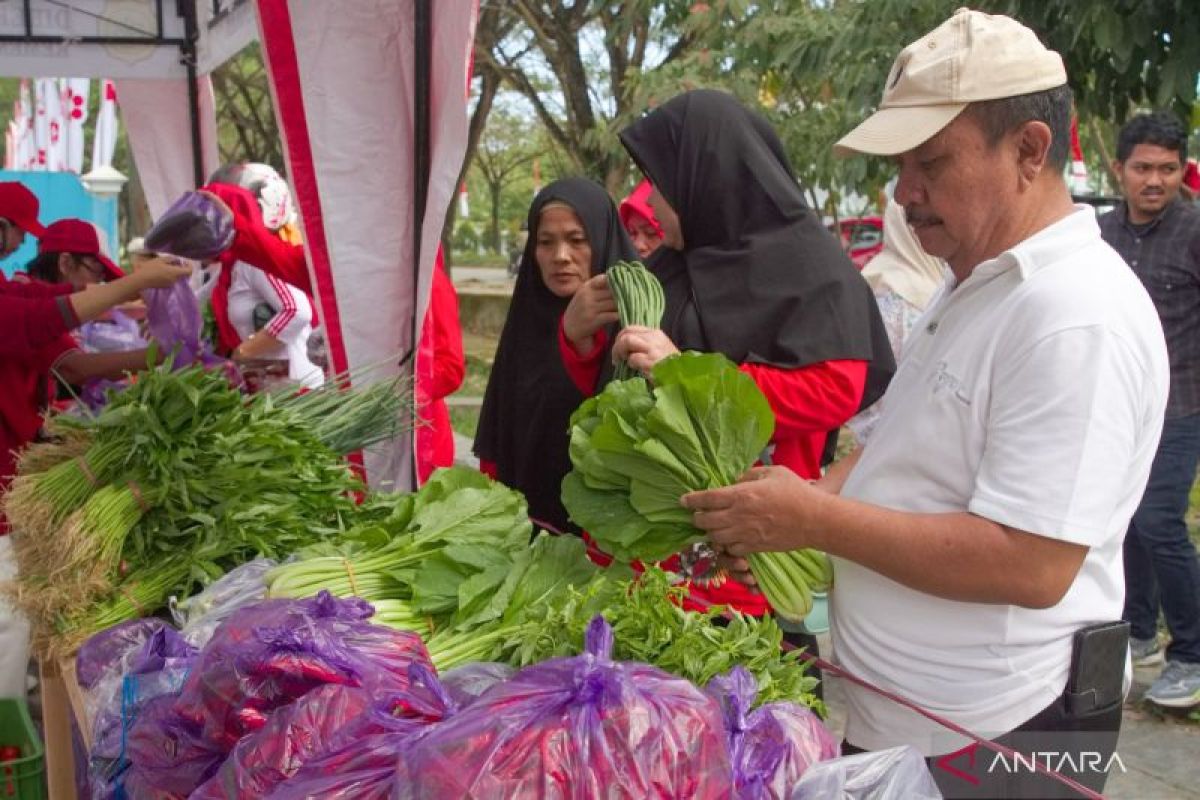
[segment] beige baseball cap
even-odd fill
[[[1045,47],[1032,30],[1009,17],[960,8],[944,23],[903,50],[892,65],[878,110],[834,145],[835,155],[844,156],[854,154],[895,155],[915,148],[943,129],[971,102],[1017,96],[1058,87],[1068,82],[1061,55]]]

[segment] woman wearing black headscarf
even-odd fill
[[[750,375],[767,397],[777,418],[770,459],[807,478],[818,478],[825,446],[844,422],[881,395],[895,367],[889,344],[870,289],[804,199],[781,145],[770,125],[726,93],[699,89],[676,97],[622,131],[621,141],[655,189],[648,200],[664,230],[664,242],[648,264],[664,284],[666,307],[662,329],[628,327],[617,339],[611,351],[642,371],[680,349],[723,353]],[[606,283],[595,280],[582,287],[564,315],[564,360],[571,374],[582,381],[600,369],[593,342],[607,323],[588,309],[602,306],[609,295]],[[754,615],[768,611],[763,596],[731,582],[719,587],[693,586],[693,597],[700,602],[726,603]]]
[[[571,468],[568,452],[569,417],[586,396],[570,379],[559,355],[560,317],[578,288],[617,261],[637,258],[610,197],[601,186],[584,178],[568,178],[551,183],[536,196],[529,211],[527,238],[511,303],[486,390],[473,452],[480,458],[482,470],[527,496],[530,516],[539,526],[558,531],[572,530],[560,498],[560,483]],[[610,299],[591,310],[602,326],[616,320],[615,306]],[[590,394],[599,378],[599,370],[588,387]],[[597,346],[606,351],[603,339]]]

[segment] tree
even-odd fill
[[[686,54],[703,36],[708,13],[694,13],[694,8],[707,7],[705,3],[657,2],[650,0],[576,0],[569,2],[530,0],[499,0],[489,5],[513,25],[488,51],[477,50],[476,55],[510,87],[524,96],[551,138],[570,159],[578,171],[603,182],[611,193],[622,191],[630,166],[614,134],[648,106],[650,98],[639,90],[641,75],[665,68]],[[744,5],[736,0],[716,0],[713,6]]]
[[[271,97],[268,77],[259,44],[255,41],[234,57],[213,71],[211,76],[216,104],[216,115],[218,122],[218,150],[223,163],[250,161],[270,164],[284,174],[286,166],[282,150],[282,144]]]
[[[536,138],[530,124],[507,109],[492,112],[490,123],[478,143],[474,163],[477,172],[485,183],[490,205],[489,225],[486,243],[494,252],[501,252],[500,227],[501,195],[514,176],[540,154],[534,142]]]
[[[758,104],[777,127],[804,184],[831,191],[831,201],[848,188],[872,197],[893,171],[883,159],[835,159],[830,146],[874,110],[891,64],[901,48],[939,25],[962,4],[959,0],[762,0],[741,17],[712,25],[681,68],[725,85],[752,104]],[[1133,107],[1169,106],[1185,119],[1192,117],[1200,62],[1200,18],[1184,7],[1188,0],[1119,0],[1109,3],[1081,3],[1074,0],[982,0],[973,7],[1014,16],[1032,27],[1050,47],[1063,54],[1087,140],[1125,119]],[[727,58],[706,66],[700,56],[723,41]]]

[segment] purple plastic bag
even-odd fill
[[[326,684],[360,686],[376,692],[403,691],[409,687],[409,667],[416,662],[432,670],[424,644],[417,635],[373,625],[365,621],[374,613],[370,605],[356,598],[338,599],[325,592],[307,600],[268,600],[241,608],[218,627],[184,685],[176,707],[181,715],[198,726],[205,741],[227,753],[243,736],[264,726],[271,712]]]
[[[146,346],[146,341],[142,336],[138,322],[115,307],[108,312],[108,319],[90,321],[80,326],[78,336],[82,349],[88,352],[120,352],[138,349]]]
[[[214,355],[210,344],[202,339],[203,321],[195,294],[187,280],[181,279],[166,288],[151,288],[143,290],[142,294],[147,307],[146,321],[149,335],[167,353],[175,352],[174,364],[177,369],[199,361],[208,366],[221,364],[224,360]]]
[[[91,755],[101,774],[113,774],[113,764],[104,762],[116,762],[116,769],[123,768],[125,736],[143,706],[149,701],[160,696],[177,694],[189,670],[196,660],[197,651],[183,640],[175,630],[165,626],[153,634],[135,654],[124,674],[111,680],[111,686],[105,686],[107,696],[96,691],[97,699],[103,702],[93,717],[93,735]]]
[[[174,708],[176,697],[165,695],[148,702],[141,710],[127,737],[127,754],[132,764],[120,779],[126,797],[155,800],[185,800],[195,788],[216,772],[225,756],[224,752],[203,742],[198,726],[181,717]]]
[[[491,662],[478,662],[468,664],[449,670],[440,676],[441,683],[458,707],[464,708],[493,686],[512,677],[517,670],[507,664]]]
[[[381,700],[365,688],[328,685],[314,690],[298,700],[273,712],[266,726],[242,739],[221,767],[218,773],[191,795],[191,800],[235,800],[248,797],[262,797],[293,776],[304,766],[331,752],[335,755],[309,772],[309,783],[335,773],[343,782],[350,777],[345,770],[345,761],[360,761],[364,738],[387,733],[393,745],[398,745],[403,738],[444,717],[452,706],[432,672],[419,664],[411,666],[409,690],[386,696]],[[389,766],[394,766],[396,756],[392,753]]]
[[[751,711],[757,692],[756,680],[749,671],[738,665],[728,675],[716,677],[708,683],[707,691],[721,703],[728,735],[737,796],[745,800],[784,800],[789,797],[791,789],[811,765],[836,757],[841,753],[839,743],[812,711],[800,705],[782,702],[769,703]]]
[[[146,249],[199,261],[207,261],[216,258],[232,244],[235,234],[234,220],[231,213],[212,198],[198,192],[187,192],[177,199],[157,221],[145,237]]]
[[[587,629],[585,654],[575,657],[554,659],[525,668],[510,679],[493,687],[457,714],[436,725],[412,743],[405,755],[408,780],[395,787],[397,798],[494,797],[589,798],[645,798],[650,797],[729,798],[733,776],[719,704],[688,682],[645,664],[611,662],[612,631],[602,617],[595,618]]]
[[[127,669],[128,661],[153,635],[169,626],[163,620],[155,618],[142,618],[123,622],[97,633],[85,641],[76,655],[76,677],[82,689],[90,690],[108,673],[117,668],[122,676]]]

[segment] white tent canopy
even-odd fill
[[[468,134],[465,93],[477,8],[477,0],[107,0],[11,0],[0,5],[0,76],[114,77],[134,156],[153,216],[217,167],[216,130],[208,73],[259,35],[263,43],[291,177],[304,228],[309,269],[334,368],[342,372],[416,351],[442,222],[452,197]],[[406,487],[413,483],[413,448],[411,435],[367,462],[367,473],[373,484]]]

